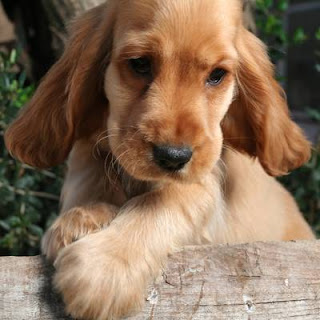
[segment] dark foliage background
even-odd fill
[[[26,75],[22,68],[18,63],[18,52],[13,49],[10,53],[0,52],[0,255],[31,255],[39,253],[39,244],[43,231],[54,218],[58,210],[59,196],[62,180],[62,168],[56,168],[50,171],[40,171],[18,162],[11,158],[4,145],[3,135],[8,125],[15,117],[21,108],[27,103],[35,89],[34,85],[28,84],[26,80]]]
[[[39,253],[39,243],[44,231],[57,215],[59,208],[59,194],[63,178],[63,167],[40,171],[20,163],[11,158],[4,146],[3,135],[8,125],[14,118],[22,107],[27,103],[35,89],[35,85],[28,82],[23,65],[19,65],[19,50],[15,49],[8,52],[0,51],[0,255],[31,255]],[[268,44],[270,56],[277,66],[285,56],[289,46],[299,45],[309,37],[316,37],[320,42],[320,27],[316,34],[307,35],[302,28],[298,28],[293,37],[289,38],[283,26],[283,16],[288,7],[288,0],[273,1],[269,0],[257,0],[256,19],[259,36]],[[280,180],[295,196],[308,221],[320,236],[320,165],[319,144],[314,147],[312,160],[300,169]],[[318,110],[306,108],[306,112],[316,121],[320,122],[320,114]],[[279,74],[279,81],[284,82],[283,75]],[[315,55],[320,56],[319,52],[315,52]],[[314,67],[320,69],[317,63]]]

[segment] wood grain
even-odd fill
[[[149,288],[149,297],[142,313],[129,319],[134,320],[151,319],[207,320],[285,320],[289,319],[302,320],[320,320],[320,242],[289,242],[287,243],[256,243],[232,246],[204,247],[193,247],[187,248],[171,257],[167,268],[158,283]],[[51,277],[54,269],[47,265],[41,257],[1,257],[0,262],[0,320],[21,320],[25,319],[42,320],[52,320],[69,319],[63,315],[63,306],[59,298],[51,289]]]

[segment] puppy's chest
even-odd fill
[[[132,177],[125,173],[123,173],[121,178],[121,182],[122,188],[128,200],[129,199],[141,195],[150,191],[154,188],[154,184],[150,182],[137,180],[132,178]]]

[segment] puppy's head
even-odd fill
[[[305,162],[309,155],[309,145],[296,125],[290,120],[285,100],[279,87],[273,77],[273,70],[264,47],[258,39],[242,27],[241,0],[192,0],[188,1],[132,0],[109,0],[107,4],[90,11],[75,24],[70,42],[64,55],[48,74],[30,104],[6,133],[7,147],[21,160],[39,167],[46,167],[63,161],[76,140],[107,130],[109,148],[121,166],[135,178],[145,180],[172,179],[193,181],[210,172],[220,157],[223,144],[227,144],[239,151],[258,158],[267,172],[273,175],[283,174]]]

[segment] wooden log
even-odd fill
[[[290,319],[305,320],[320,320],[320,242],[305,242],[271,243],[256,243],[232,246],[202,247],[193,247],[187,248],[171,257],[161,279],[149,289],[149,295],[142,313],[129,319],[134,320],[150,319],[202,320],[286,320]],[[51,278],[54,268],[47,265],[42,257],[2,257],[0,261],[0,320],[21,320],[25,319],[42,320],[55,320],[70,319],[63,314],[63,305],[51,286]]]

